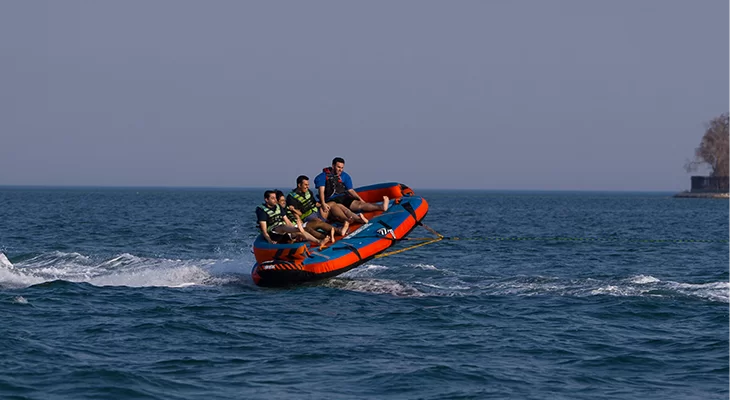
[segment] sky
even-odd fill
[[[0,185],[105,186],[293,187],[298,174],[313,177],[337,157],[343,157],[355,186],[397,181],[416,189],[681,191],[690,188],[690,174],[683,169],[699,144],[708,121],[729,109],[729,6],[727,0],[591,0],[323,1],[156,0],[94,1],[0,1]]]

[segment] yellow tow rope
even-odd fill
[[[411,246],[401,249],[389,252],[382,253],[375,256],[374,258],[381,258],[401,253],[410,250],[423,246],[434,243],[438,242],[444,239],[444,236],[440,234],[431,228],[424,224],[421,224],[424,228],[438,236],[435,238],[414,238],[409,240],[424,240],[424,242]]]

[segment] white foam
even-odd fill
[[[198,284],[199,283],[191,282],[185,282],[187,283],[182,283],[177,285],[171,286],[169,287],[176,288],[181,288],[193,286],[197,286]]]
[[[621,287],[614,285],[601,286],[603,287],[596,288],[590,291],[590,294],[595,295],[601,295],[624,296],[631,296],[640,294],[641,293],[634,290],[630,290],[625,287]]]
[[[629,279],[629,282],[636,284],[647,284],[660,282],[660,280],[651,276],[639,275]]]
[[[668,282],[668,286],[676,291],[685,295],[703,298],[714,301],[718,301],[727,303],[730,302],[730,282],[713,282],[702,284],[695,284],[672,282]]]
[[[26,287],[45,282],[46,280],[42,278],[31,275],[29,275],[17,270],[12,264],[10,268],[0,268],[0,286],[19,288]]]
[[[526,277],[516,277],[512,279],[491,283],[485,286],[480,284],[480,288],[486,290],[491,293],[499,295],[508,295],[531,296],[549,294],[568,294],[570,288],[569,283],[565,281],[561,281],[556,278],[536,277]]]
[[[325,283],[326,286],[347,290],[366,293],[383,294],[387,294],[400,297],[416,297],[425,296],[425,294],[410,286],[393,280],[375,279],[358,279],[350,280],[337,278],[333,278]]]
[[[250,281],[250,270],[253,260],[187,260],[140,257],[125,253],[97,263],[89,257],[76,253],[53,252],[44,254],[16,264],[4,263],[0,266],[0,286],[25,287],[55,280],[64,280],[74,282],[84,282],[97,286],[118,286],[141,287],[159,286],[181,288],[199,285],[218,285],[240,280],[242,276],[247,276]]]
[[[0,252],[0,268],[11,268],[14,266],[13,265],[7,258],[4,253]]]
[[[182,287],[197,284],[204,284],[210,278],[209,274],[198,266],[192,265],[186,265],[152,269],[142,269],[135,271],[127,271],[85,279],[83,281],[96,286],[113,286],[146,287],[158,286],[167,287]]]
[[[103,262],[96,267],[101,268],[113,269],[136,263],[140,263],[141,259],[128,253],[124,253],[120,255],[109,260]]]
[[[28,304],[28,301],[22,296],[18,296],[13,299],[14,304],[15,303],[20,304]]]
[[[677,287],[677,288],[694,290],[715,289],[719,289],[728,290],[730,287],[730,282],[713,282],[702,284],[693,284],[685,283],[669,282]]]
[[[428,264],[416,264],[412,266],[415,268],[425,270],[438,270],[438,268],[436,268],[436,266]]]
[[[459,291],[472,289],[471,288],[470,286],[443,286],[417,281],[414,283],[421,285],[432,288],[446,290],[459,290]]]
[[[364,277],[370,277],[375,275],[382,271],[390,269],[386,266],[378,265],[364,265],[349,271],[348,271],[340,276],[345,278]]]

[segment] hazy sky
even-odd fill
[[[729,109],[728,0],[630,0],[328,1],[166,0],[82,1],[0,1],[0,185],[58,185],[290,187],[298,174],[314,176],[336,156],[342,156],[356,186],[396,180],[417,188],[533,189],[556,190],[688,190],[690,177],[683,168],[704,134],[704,123]]]

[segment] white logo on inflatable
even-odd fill
[[[392,229],[382,228],[381,228],[377,230],[378,235],[383,236],[383,237],[388,235],[389,234],[394,238],[392,239],[396,239],[395,233],[394,233]]]

